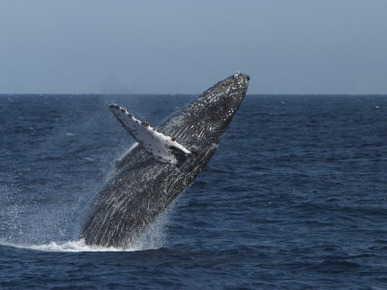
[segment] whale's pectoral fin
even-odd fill
[[[187,154],[192,153],[186,148],[177,142],[176,143],[176,138],[165,135],[150,126],[149,122],[142,122],[136,118],[124,108],[114,104],[109,107],[128,133],[149,153],[156,159],[164,163],[173,164],[180,164],[186,160]]]

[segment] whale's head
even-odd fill
[[[246,94],[250,78],[248,75],[238,72],[233,75],[219,82],[199,96],[196,100],[166,122],[160,126],[159,130],[165,134],[176,137],[178,141],[188,146],[203,147],[203,144],[217,144],[224,133],[244,98]]]
[[[233,75],[219,82],[199,96],[195,101],[186,107],[159,127],[159,131],[167,135],[175,137],[179,143],[183,145],[196,154],[194,154],[186,160],[189,163],[207,163],[215,151],[220,140],[242,102],[246,94],[249,82],[249,75],[238,72]]]

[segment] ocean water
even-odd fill
[[[113,102],[126,107],[142,120],[148,120],[155,126],[196,97],[194,96],[164,95],[147,96],[81,95],[0,95],[0,288],[135,288],[232,289],[236,288],[255,289],[387,289],[387,96],[258,96],[248,95],[226,133],[214,157],[198,178],[159,219],[133,249],[98,248],[85,246],[78,238],[84,216],[91,201],[111,174],[115,162],[133,142],[108,109],[108,105]]]

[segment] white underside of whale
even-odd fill
[[[114,104],[109,107],[127,131],[132,135],[134,139],[144,147],[146,151],[153,155],[154,158],[164,163],[176,164],[178,161],[176,153],[183,154],[190,154],[190,151],[182,145],[177,142],[173,137],[167,136],[159,132],[155,129],[147,122],[142,122],[136,118],[124,108]]]

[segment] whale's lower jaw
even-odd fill
[[[110,246],[127,248],[131,247],[134,240],[138,239],[147,227],[151,223],[161,214],[176,197],[190,185],[209,161],[215,152],[221,138],[243,100],[247,91],[249,77],[241,73],[237,73],[207,90],[194,101],[169,119],[159,127],[158,131],[168,136],[174,136],[192,152],[177,166],[156,161],[142,146],[136,146],[121,160],[113,176],[97,196],[89,212],[80,235],[88,245]]]

